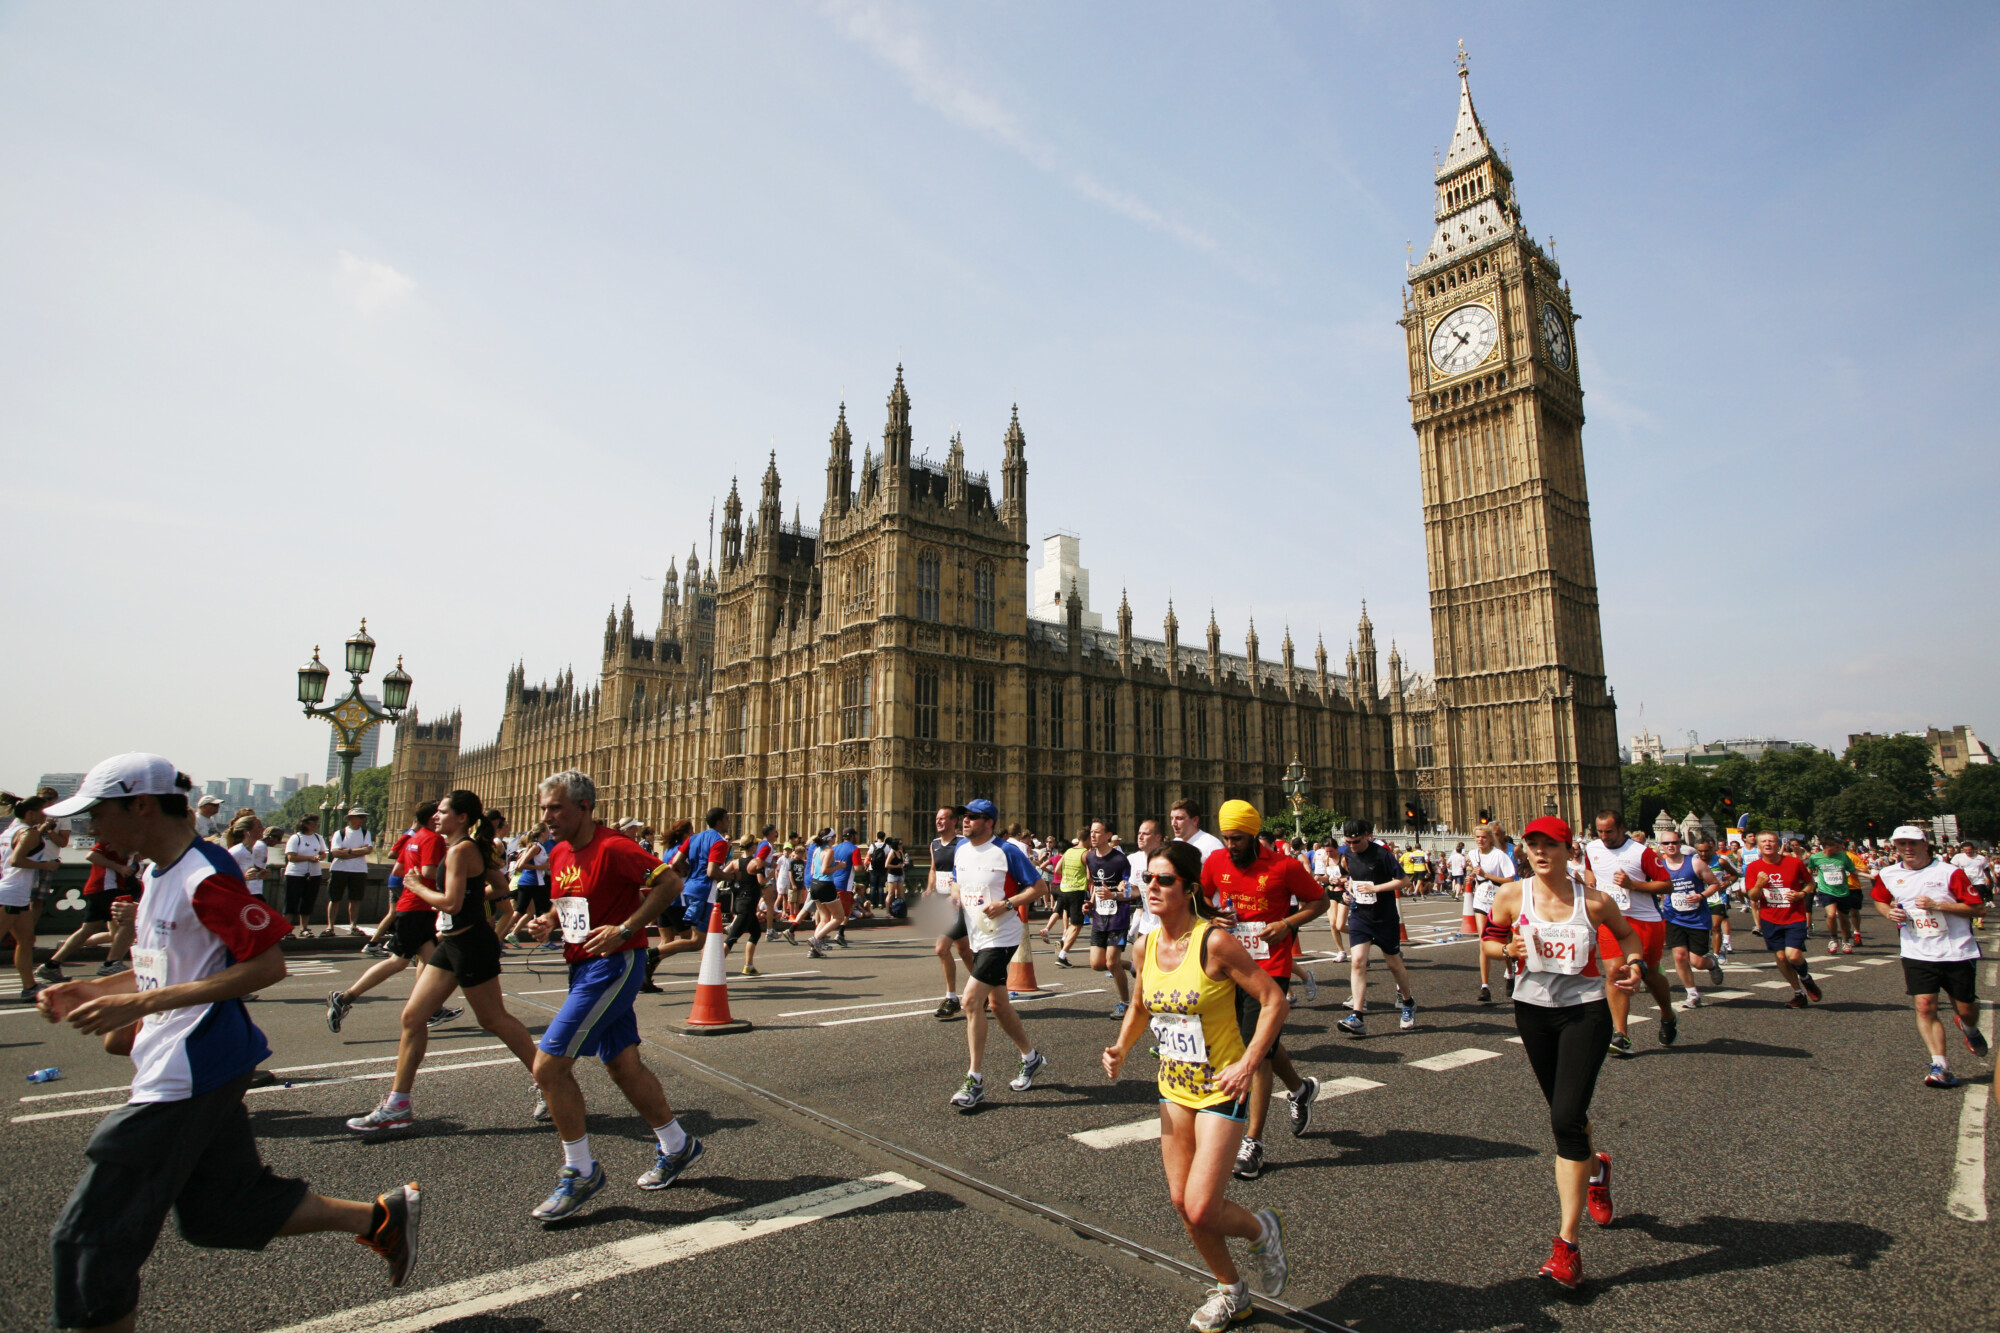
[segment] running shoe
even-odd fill
[[[1682,1006],[1684,1009],[1691,1010],[1700,1007],[1701,999],[1699,991],[1689,990]]]
[[[534,1088],[534,1101],[530,1113],[532,1121],[546,1123],[552,1119],[543,1091],[537,1084]]]
[[[558,951],[563,948],[563,943],[559,935],[553,935],[541,943],[538,951]]]
[[[1239,1291],[1219,1285],[1210,1289],[1206,1300],[1190,1317],[1190,1327],[1200,1333],[1215,1333],[1248,1320],[1255,1314],[1255,1307],[1247,1288]]]
[[[1808,1008],[1810,1003],[1802,991],[1795,991],[1794,995],[1786,1002],[1787,1007],[1798,1009]]]
[[[329,1031],[334,1034],[339,1034],[345,1018],[353,1006],[353,1002],[346,997],[344,992],[336,990],[330,994],[327,1000],[326,1021]]]
[[[809,948],[808,955],[809,959],[824,960],[829,956],[821,949],[817,942],[809,942]]]
[[[531,1211],[531,1219],[545,1222],[554,1221],[569,1216],[604,1186],[607,1177],[601,1163],[593,1162],[591,1174],[586,1176],[575,1168],[566,1165],[560,1170],[556,1186],[548,1198]]]
[[[648,977],[643,980],[639,989],[640,993],[653,994],[664,994],[664,989]]]
[[[1857,931],[1852,932],[1851,942],[1856,945],[1862,944],[1861,932]]]
[[[1662,1046],[1672,1046],[1678,1038],[1678,1018],[1669,1009],[1660,1014],[1659,1041]]]
[[[1837,955],[1840,951],[1840,946],[1838,940],[1829,940],[1826,951],[1829,956]]]
[[[656,1145],[656,1154],[653,1166],[638,1178],[636,1184],[643,1190],[661,1190],[671,1185],[686,1168],[703,1155],[705,1150],[702,1141],[688,1135],[680,1152],[671,1155]]]
[[[1304,999],[1307,1004],[1315,1003],[1318,997],[1319,987],[1316,977],[1309,969],[1301,969],[1299,974],[1304,986]]]
[[[1254,1215],[1264,1227],[1264,1238],[1250,1245],[1248,1285],[1259,1294],[1271,1298],[1279,1297],[1284,1291],[1288,1277],[1288,1264],[1284,1255],[1281,1214],[1274,1208],[1257,1209]]]
[[[61,984],[65,979],[60,965],[52,961],[40,965],[34,969],[34,976],[45,982],[53,984]]]
[[[797,943],[795,930],[788,927],[783,933],[784,938],[786,943],[791,946],[796,947]]]
[[[1634,1054],[1633,1044],[1630,1039],[1625,1033],[1614,1033],[1609,1042],[1609,1049],[1611,1053],[1622,1058],[1631,1058]]]
[[[21,990],[19,998],[23,1004],[33,1004],[40,988],[40,986],[30,986]]]
[[[846,937],[843,934],[836,937],[834,942],[838,947],[845,948],[851,947]]]
[[[753,977],[762,975],[759,970],[751,966],[746,965],[741,971],[740,975],[746,977]]]
[[[462,1008],[456,1008],[448,1006],[441,1006],[427,1021],[427,1027],[436,1028],[461,1016],[463,1012]]]
[[[1417,1006],[1414,1000],[1406,998],[1400,1006],[1400,1031],[1412,1031],[1416,1025]]]
[[[1853,941],[1849,941],[1842,945],[1842,952],[1845,954],[1853,954],[1855,945]]]
[[[1720,989],[1725,985],[1725,975],[1723,969],[1721,956],[1719,952],[1710,952],[1707,969],[1711,983],[1715,988]]]
[[[1975,1024],[1968,1024],[1954,1011],[1953,1020],[1958,1027],[1969,1051],[1976,1056],[1983,1057],[1988,1053],[1988,1042],[1984,1035]]]
[[[1491,990],[1489,985],[1480,985],[1477,995],[1477,1002],[1481,1004],[1492,1004]]]
[[[354,1238],[382,1257],[390,1265],[390,1286],[399,1288],[405,1284],[417,1261],[421,1197],[418,1183],[413,1182],[398,1189],[378,1196],[375,1204],[382,1214],[368,1232]]]
[[[1294,1137],[1302,1136],[1309,1126],[1313,1105],[1320,1087],[1319,1080],[1314,1077],[1305,1077],[1298,1090],[1287,1094],[1292,1133]]]
[[[1115,1019],[1123,1019],[1129,1008],[1129,1003],[1125,1001],[1119,1001],[1110,1012],[1110,1016]]]
[[[1032,1050],[1028,1055],[1021,1057],[1019,1074],[1010,1083],[1010,1088],[1017,1092],[1024,1092],[1032,1088],[1035,1076],[1049,1064],[1048,1059],[1037,1050]]]
[[[934,1012],[934,1017],[940,1020],[946,1020],[961,1014],[961,1003],[957,995],[946,995]]]
[[[975,1109],[984,1101],[983,1082],[978,1076],[968,1074],[965,1078],[960,1088],[950,1099],[950,1105],[962,1111],[970,1111]]]
[[[1336,949],[1331,956],[1331,962],[1340,963],[1348,961],[1348,951]]]
[[[114,961],[107,961],[97,969],[95,974],[98,978],[112,976],[129,969],[129,963],[123,959]]]
[[[1069,959],[1067,951],[1063,950],[1058,950],[1055,956],[1057,965],[1064,968],[1069,968],[1073,966]]]
[[[1335,1025],[1342,1031],[1357,1037],[1365,1035],[1365,1023],[1361,1013],[1351,1011]]]
[[[399,1109],[392,1109],[386,1097],[375,1109],[365,1116],[352,1118],[346,1121],[347,1128],[362,1133],[374,1133],[387,1130],[410,1129],[414,1124],[413,1110],[407,1102]]]
[[[1597,1168],[1587,1187],[1587,1210],[1594,1223],[1601,1227],[1610,1226],[1615,1215],[1610,1191],[1611,1161],[1608,1153],[1600,1151],[1595,1154]]]
[[[1949,1089],[1960,1087],[1962,1082],[1945,1067],[1940,1065],[1929,1065],[1923,1085],[1930,1088]]]
[[[1805,990],[1812,1000],[1816,1002],[1823,998],[1821,989],[1815,979],[1810,974],[1800,971],[1799,979]]]
[[[363,955],[379,959],[389,957],[389,951],[386,945],[372,942],[361,949]]]
[[[1246,1136],[1240,1142],[1232,1173],[1239,1179],[1254,1180],[1260,1176],[1264,1166],[1264,1148],[1259,1140]]]
[[[1553,1280],[1565,1288],[1573,1290],[1581,1287],[1583,1278],[1579,1247],[1557,1236],[1553,1241],[1551,1256],[1540,1268],[1539,1275]]]

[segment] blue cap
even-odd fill
[[[967,816],[988,819],[997,819],[998,813],[997,808],[991,800],[983,798],[978,798],[966,803],[964,809]]]

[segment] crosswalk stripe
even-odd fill
[[[1070,1135],[1073,1140],[1093,1149],[1101,1150],[1161,1138],[1162,1130],[1159,1114],[1155,1114],[1145,1119],[1096,1130],[1081,1132]]]
[[[1787,983],[1781,980],[1774,980],[1756,983],[1758,988],[1769,989],[1789,990],[1792,987]]]
[[[1498,1057],[1501,1053],[1482,1048],[1463,1048],[1436,1056],[1410,1062],[1410,1067],[1436,1072],[1441,1072]]]
[[[1343,1096],[1375,1089],[1386,1085],[1379,1082],[1363,1078],[1350,1076],[1340,1078],[1323,1080],[1320,1085],[1319,1097]]]
[[[606,1282],[923,1190],[920,1183],[893,1171],[695,1223],[686,1224],[419,1291],[289,1326],[276,1333],[412,1333],[573,1290],[601,1286]]]
[[[1704,1000],[1727,1001],[1751,997],[1751,992],[1740,990],[1721,990],[1709,992],[1704,995]]]
[[[1887,957],[1879,957],[1861,960],[1863,965],[1872,966],[1879,966],[1887,964],[1897,960]]]
[[[1860,970],[1858,966],[1852,965],[1836,965],[1826,968],[1827,971],[1838,973],[1848,973]]]

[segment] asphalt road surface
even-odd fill
[[[1106,1084],[1097,1057],[1114,1033],[1109,979],[1036,950],[1046,997],[1021,1004],[1031,1037],[1053,1063],[1029,1093],[1008,1091],[1017,1058],[996,1027],[988,1048],[986,1106],[968,1117],[946,1106],[965,1067],[964,1026],[929,1017],[943,986],[929,943],[898,927],[851,931],[852,946],[819,963],[779,942],[759,949],[760,978],[730,977],[730,1005],[752,1032],[708,1039],[674,1035],[691,999],[696,957],[672,959],[639,1009],[648,1060],[707,1154],[678,1185],[652,1194],[630,1184],[651,1163],[651,1136],[602,1073],[580,1063],[596,1150],[614,1181],[574,1219],[546,1228],[528,1219],[562,1161],[552,1128],[531,1122],[527,1073],[468,1017],[438,1030],[414,1094],[417,1128],[387,1141],[360,1141],[343,1126],[385,1091],[404,980],[359,1003],[337,1037],[324,1028],[324,994],[362,970],[358,955],[305,955],[251,1009],[271,1040],[281,1084],[248,1097],[267,1162],[329,1194],[358,1198],[416,1179],[427,1195],[419,1271],[402,1293],[387,1289],[380,1261],[341,1237],[282,1238],[261,1255],[193,1250],[168,1227],[145,1273],[142,1329],[622,1333],[626,1330],[1181,1329],[1202,1293],[1160,1174],[1151,1061],[1139,1050],[1120,1084]],[[1388,976],[1376,966],[1366,1038],[1336,1032],[1348,969],[1320,959],[1318,1003],[1295,996],[1285,1040],[1300,1068],[1328,1084],[1306,1136],[1294,1139],[1274,1106],[1264,1177],[1231,1185],[1232,1198],[1285,1213],[1292,1286],[1259,1316],[1263,1326],[1394,1332],[1686,1329],[1815,1332],[2000,1328],[1985,1162],[1993,1097],[1990,1067],[1953,1044],[1964,1091],[1925,1090],[1922,1053],[1884,924],[1854,956],[1814,959],[1826,1002],[1793,1012],[1741,919],[1731,998],[1682,1015],[1680,1043],[1662,1049],[1650,999],[1635,1004],[1638,1058],[1607,1064],[1594,1103],[1597,1143],[1614,1155],[1615,1224],[1582,1237],[1587,1288],[1571,1295],[1534,1276],[1557,1222],[1546,1111],[1516,1042],[1508,1004],[1477,1005],[1474,945],[1454,940],[1456,903],[1406,903],[1420,1026],[1397,1032]],[[18,1092],[4,1128],[15,1195],[0,1228],[11,1261],[0,1275],[0,1328],[43,1327],[48,1306],[47,1230],[83,1167],[81,1148],[103,1111],[120,1103],[130,1065],[12,1005],[0,1012],[0,1072]],[[555,955],[513,953],[504,982],[510,1006],[538,1034],[562,998],[564,971]],[[62,1081],[32,1086],[26,1073],[60,1065]],[[1981,964],[1981,993],[1996,992],[1992,962]]]

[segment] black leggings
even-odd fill
[[[1514,1002],[1517,1031],[1550,1108],[1551,1124],[1559,1157],[1573,1162],[1590,1159],[1589,1108],[1598,1074],[1606,1058],[1613,1025],[1607,1002],[1600,999],[1583,1004],[1558,1008]]]
[[[753,886],[745,888],[738,888],[735,893],[735,915],[727,931],[726,947],[731,947],[745,934],[752,936],[754,942],[762,928],[757,915],[761,902],[762,891],[760,887]]]

